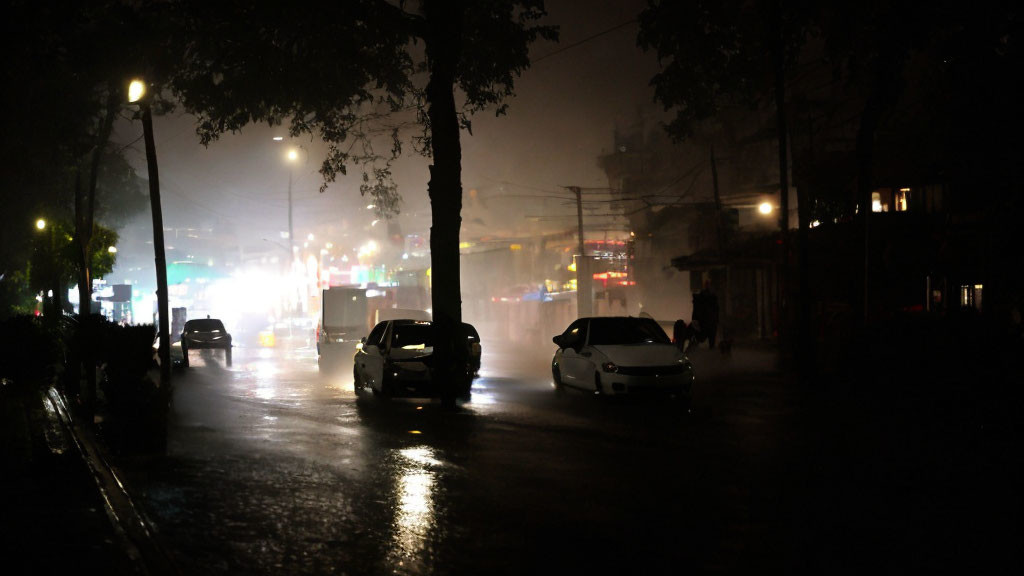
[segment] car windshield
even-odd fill
[[[590,321],[589,340],[589,345],[621,345],[647,343],[671,343],[666,334],[655,321],[645,318],[595,318]]]
[[[185,332],[226,332],[226,331],[221,321],[217,319],[200,319],[198,320],[192,320],[187,322],[184,328]]]
[[[404,349],[408,349],[412,350],[417,349],[432,348],[433,344],[433,332],[432,325],[427,322],[414,322],[416,323],[399,324],[395,324],[392,335],[391,344],[392,348]]]

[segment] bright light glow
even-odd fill
[[[762,202],[758,207],[758,211],[762,214],[767,215],[771,214],[773,210],[773,206],[768,202]]]
[[[366,209],[374,209],[375,207],[375,205],[374,204],[370,204],[366,206]]]
[[[272,139],[275,141],[281,141],[284,139],[283,136],[274,136]]]
[[[308,242],[309,241],[313,241],[314,239],[314,235],[313,233],[309,233],[307,237]]]
[[[357,254],[360,259],[361,258],[369,257],[375,255],[379,250],[379,245],[375,241],[371,240],[359,247]],[[346,261],[346,259],[343,255],[343,261]]]
[[[379,221],[380,220],[376,219],[372,221],[371,226],[375,226]]]
[[[108,253],[114,254],[118,252],[117,248],[115,246],[111,246],[109,247],[108,248]]]
[[[128,93],[128,101],[132,103],[137,102],[145,95],[145,85],[141,80],[135,79],[130,82]]]
[[[821,223],[819,220],[815,220],[811,222],[810,223],[810,227],[813,228],[819,227]]]
[[[408,260],[409,256],[409,254],[407,253],[403,253],[402,258],[404,260]]]
[[[290,149],[287,154],[287,157],[289,161],[294,161],[298,159],[298,154],[297,150],[293,149]]]
[[[36,221],[35,225],[37,229],[41,230],[45,229],[46,225],[46,221],[45,220],[40,218]]]
[[[330,249],[332,249],[334,245],[333,244],[332,242],[328,242],[325,244],[325,248]]]

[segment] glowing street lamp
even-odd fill
[[[145,83],[138,79],[134,79],[129,83],[128,98],[129,103],[135,103],[140,101],[146,93]]]
[[[36,221],[35,225],[38,230],[44,230],[46,226],[46,220],[41,218]]]
[[[762,202],[758,207],[759,212],[764,215],[770,215],[773,210],[773,206],[768,202]]]

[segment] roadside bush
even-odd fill
[[[99,360],[103,369],[99,384],[106,400],[110,419],[105,428],[113,448],[137,450],[163,449],[166,441],[166,423],[171,397],[170,387],[161,385],[153,348],[156,328],[152,325],[124,326],[111,323],[99,325]]]
[[[60,362],[60,346],[55,334],[45,326],[41,318],[27,315],[11,317],[0,324],[0,377],[21,389],[27,390],[34,387],[42,387],[48,385]]]

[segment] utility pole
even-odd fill
[[[578,186],[567,186],[566,188],[575,194],[577,206],[578,232],[578,256],[576,262],[577,286],[577,317],[583,317],[592,315],[592,291],[591,287],[592,279],[589,272],[589,261],[585,256],[582,208],[582,189]]]
[[[778,151],[780,190],[780,225],[781,259],[777,278],[779,311],[780,315],[777,326],[784,338],[788,338],[790,326],[788,322],[789,290],[788,276],[789,272],[789,189],[787,147],[787,123],[785,111],[785,49],[783,37],[782,0],[777,0],[773,16],[774,55],[775,97],[778,137]]]
[[[288,196],[288,225],[289,247],[289,263],[295,260],[295,248],[293,228],[293,196],[292,192],[293,174],[293,170],[289,167]]]

